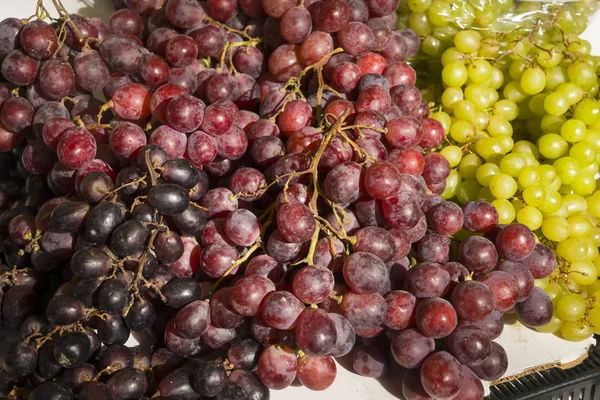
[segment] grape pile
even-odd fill
[[[521,223],[535,231],[538,238],[552,249],[558,258],[558,267],[549,277],[534,273],[538,285],[553,298],[554,314],[549,324],[537,330],[555,333],[568,340],[580,341],[600,332],[597,303],[600,232],[597,219],[600,214],[595,178],[599,172],[600,132],[600,105],[596,99],[599,87],[598,68],[599,58],[591,55],[591,44],[577,36],[582,27],[573,20],[551,20],[537,19],[536,24],[503,34],[466,29],[453,35],[453,45],[442,52],[437,73],[443,85],[441,93],[434,89],[429,93],[441,103],[438,111],[431,114],[448,132],[448,144],[440,152],[449,162],[452,168],[443,197],[464,204],[478,200],[490,201],[498,211],[500,224]],[[431,60],[420,61],[432,67]]]
[[[527,326],[544,327],[553,320],[551,295],[534,285],[534,278],[549,278],[557,262],[550,248],[538,242],[527,224],[504,225],[504,215],[486,201],[468,201],[461,207],[443,198],[453,191],[454,164],[445,151],[435,152],[444,142],[449,121],[431,112],[416,84],[416,71],[405,61],[418,53],[421,39],[410,29],[396,30],[396,0],[329,0],[300,2],[277,0],[129,0],[105,22],[68,13],[57,0],[58,19],[43,20],[50,14],[40,0],[35,17],[0,21],[0,204],[2,321],[21,337],[9,347],[0,376],[0,393],[10,399],[48,400],[135,399],[269,399],[269,391],[287,388],[296,380],[311,390],[325,390],[336,379],[336,357],[350,356],[355,373],[379,379],[387,372],[392,361],[407,369],[400,387],[406,399],[483,399],[482,380],[492,381],[504,375],[508,362],[505,350],[494,341],[503,330],[502,314],[514,311]],[[125,347],[132,333],[141,345]]]

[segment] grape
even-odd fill
[[[35,371],[37,360],[37,354],[34,348],[23,343],[19,342],[12,345],[5,356],[4,367],[5,371],[12,377],[21,377],[29,375]]]
[[[341,314],[351,323],[354,328],[359,329],[371,329],[380,325],[384,322],[387,308],[387,304],[384,298],[378,294],[359,294],[352,292],[348,292],[343,297],[342,303],[340,305]]]
[[[484,233],[489,231],[495,227],[498,223],[499,218],[498,213],[492,205],[486,202],[480,201],[468,202],[463,208],[464,216],[464,228],[470,231]]]
[[[289,386],[295,378],[297,373],[297,360],[295,355],[289,347],[285,347],[278,348],[277,346],[271,345],[264,350],[259,359],[257,371],[259,378],[264,385],[270,389],[278,390]]]
[[[413,329],[407,329],[400,332],[391,339],[391,352],[396,362],[405,368],[417,368],[421,366],[426,358],[435,351],[435,341],[431,338],[425,336]]]
[[[381,291],[385,283],[386,277],[386,271],[384,263],[377,257],[369,253],[361,252],[357,252],[348,257],[344,263],[343,270],[344,278],[349,287],[357,293],[364,294],[377,293]]]
[[[450,281],[450,277],[447,271],[442,268],[441,265],[431,262],[424,262],[416,265],[410,269],[405,278],[405,283],[408,290],[410,292],[418,298],[423,298],[440,297],[445,293]]]
[[[53,348],[53,354],[56,362],[63,367],[68,368],[73,368],[81,365],[88,359],[90,352],[90,342],[88,338],[84,333],[78,332],[68,332],[58,339]]]
[[[8,81],[17,85],[24,86],[32,84],[37,76],[39,67],[39,61],[26,55],[19,50],[14,50],[7,54],[2,61],[1,70],[2,74]]]
[[[441,298],[434,297],[423,300],[417,305],[415,317],[418,329],[426,336],[436,339],[442,338],[447,336],[453,331],[457,324],[457,313],[449,302]]]
[[[321,357],[328,354],[334,346],[337,337],[335,325],[324,310],[320,309],[314,309],[310,308],[303,311],[297,321],[296,330],[296,341],[298,345],[307,355],[315,357]]]
[[[34,109],[30,102],[23,98],[16,97],[8,99],[4,102],[0,111],[0,122],[8,129],[13,132],[18,133],[22,132],[31,126],[34,115]]]
[[[232,286],[230,294],[231,298],[231,304],[233,308],[242,315],[247,316],[252,316],[258,313],[262,302],[266,294],[275,290],[275,287],[272,281],[265,277],[258,275],[253,275],[243,278],[238,281]]]
[[[535,246],[535,238],[532,232],[525,225],[519,224],[513,224],[501,230],[496,239],[496,245],[499,255],[504,258],[513,261],[519,261],[524,259],[531,255]]]
[[[519,292],[519,286],[517,280],[511,275],[505,272],[499,271],[491,271],[479,277],[478,280],[486,285],[491,290],[495,300],[495,306],[496,310],[503,312],[510,310],[515,305],[518,300]]]
[[[517,282],[518,286],[518,294],[519,298],[518,301],[520,302],[526,299],[530,296],[534,286],[534,279],[530,271],[521,264],[516,262],[506,260],[501,262],[497,265],[496,270],[505,272],[513,276]]]
[[[64,384],[60,382],[44,382],[33,390],[31,392],[29,396],[30,400],[39,400],[53,398],[51,399],[64,400],[73,399],[73,391]]]
[[[437,398],[443,398],[448,399],[453,398],[458,394],[463,383],[464,377],[462,367],[459,361],[455,359],[452,355],[444,351],[440,351],[435,353],[425,360],[420,371],[421,382],[425,391],[431,396]]]
[[[308,35],[301,45],[300,48],[300,58],[304,65],[312,65],[319,61],[334,49],[333,44],[333,40],[330,34],[320,31],[314,31]]]
[[[336,32],[346,25],[350,16],[349,7],[346,2],[339,0],[325,0],[325,1],[317,3],[312,7],[311,12],[315,26],[319,31],[330,32]]]
[[[226,381],[227,377],[226,371],[222,366],[215,362],[205,361],[199,361],[194,367],[191,373],[191,380],[194,390],[203,396],[214,396],[222,391]]]
[[[367,347],[362,347],[355,352],[353,356],[353,370],[360,375],[375,378],[379,378],[383,376],[387,367],[385,357],[381,351],[376,346],[371,346]]]
[[[508,364],[507,355],[504,349],[498,344],[492,341],[491,353],[482,363],[477,366],[471,368],[474,373],[481,379],[491,381],[498,379],[505,373]]]
[[[309,304],[315,304],[320,303],[326,299],[334,288],[334,279],[333,275],[328,269],[317,266],[309,266],[300,270],[294,277],[292,284],[292,288],[294,295],[304,303]]]
[[[136,398],[141,397],[146,390],[148,385],[148,381],[144,372],[135,368],[127,368],[117,372],[110,377],[106,384],[115,398]]]
[[[553,252],[546,246],[540,243],[536,243],[532,252],[530,255],[520,261],[520,263],[529,269],[535,279],[540,279],[548,276],[554,271],[556,264],[556,259]]]
[[[448,351],[458,359],[463,365],[472,366],[481,364],[491,353],[491,341],[484,331],[473,326],[465,325],[459,325],[456,330],[449,335],[447,339],[447,343]]]

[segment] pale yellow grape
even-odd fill
[[[591,237],[594,242],[596,246],[600,246],[600,227],[595,227],[593,228],[592,237]]]
[[[492,137],[504,135],[511,136],[513,133],[513,129],[511,123],[507,120],[501,116],[493,115],[490,119],[487,129],[488,132]]]
[[[500,141],[496,138],[487,137],[483,138],[477,140],[475,144],[475,149],[478,154],[486,160],[488,160],[495,155],[499,154],[501,155],[504,153],[503,146],[501,146]]]
[[[463,63],[455,61],[450,63],[443,67],[442,74],[442,80],[445,85],[453,87],[460,87],[465,84],[468,78],[468,72],[466,67]]]
[[[478,168],[476,172],[476,178],[479,183],[484,186],[488,188],[490,181],[493,176],[501,173],[500,167],[492,163],[485,163]]]
[[[569,78],[574,84],[582,87],[583,88],[591,88],[597,81],[597,77],[594,68],[584,61],[578,61],[568,66],[567,71]]]
[[[582,341],[592,336],[593,332],[590,326],[587,322],[583,321],[577,321],[573,322],[563,322],[559,331],[560,335],[566,340],[574,342]]]
[[[578,212],[570,215],[570,217],[580,217],[585,219],[594,227],[598,226],[598,218],[596,218],[586,207],[586,211]],[[587,206],[587,201],[586,204]]]
[[[550,115],[546,115],[542,117],[540,124],[541,129],[545,133],[556,133],[560,132],[560,129],[566,120],[566,118],[564,115],[556,116]]]
[[[562,183],[561,179],[558,177],[553,181],[547,186],[546,185],[546,189],[556,191],[560,191],[561,187],[563,186]]]
[[[570,321],[568,322],[576,321],[582,318],[585,313],[587,306],[584,300],[579,295],[572,293],[567,293],[558,297],[555,301],[555,305],[558,317],[564,321]]]
[[[516,212],[511,202],[505,199],[496,199],[491,203],[496,209],[499,215],[499,224],[508,224],[514,221],[516,216]]]
[[[531,206],[539,207],[543,204],[546,199],[546,190],[543,186],[537,185],[530,185],[532,186],[525,187],[522,192],[522,196],[525,203]]]
[[[448,2],[441,0],[433,0],[427,12],[428,17],[430,22],[435,26],[442,26],[447,25],[452,17],[452,10],[451,6]]]
[[[567,82],[562,84],[557,87],[556,92],[566,97],[569,106],[573,105],[577,103],[583,99],[585,92],[581,87],[571,82]]]
[[[450,199],[456,196],[458,188],[458,185],[462,182],[462,178],[459,172],[455,170],[451,170],[449,175],[446,179],[446,185],[444,190],[441,196],[446,199]]]
[[[563,59],[563,52],[553,49],[546,51],[539,49],[537,51],[536,60],[540,65],[541,67],[546,68],[551,68],[556,66],[560,64]]]
[[[440,61],[443,67],[453,62],[464,62],[466,59],[465,55],[461,52],[455,47],[450,47],[443,52]]]
[[[548,94],[542,93],[535,95],[529,99],[528,103],[528,107],[532,114],[537,117],[543,117],[546,113],[544,106],[544,101]]]
[[[508,199],[514,196],[517,190],[517,184],[513,177],[507,174],[502,173],[496,175],[491,178],[489,186],[492,193],[497,199]]]
[[[600,308],[599,306],[595,306],[590,308],[587,313],[586,319],[590,324],[591,329],[594,334],[600,334]]]
[[[570,237],[591,237],[593,230],[594,226],[588,218],[580,213],[572,216],[567,219],[570,229]]]
[[[500,89],[504,83],[504,75],[500,69],[496,67],[492,67],[492,73],[490,78],[486,83],[485,81],[485,85],[496,90]]]
[[[482,165],[482,161],[480,157],[473,153],[469,153],[464,156],[461,160],[459,165],[458,170],[463,179],[476,179],[476,172],[478,168]]]
[[[584,196],[576,194],[569,194],[564,196],[563,197],[563,203],[567,208],[569,215],[573,215],[577,213],[587,211],[587,202]]]
[[[517,81],[512,81],[507,83],[503,90],[503,94],[505,98],[515,102],[516,103],[520,103],[524,101],[528,96],[519,85],[521,84]]]
[[[476,180],[472,179],[465,179],[458,185],[457,192],[456,196],[460,204],[464,205],[469,202],[477,200],[479,191],[481,186]]]
[[[488,187],[483,187],[479,190],[478,195],[478,200],[483,201],[490,202],[490,203],[495,200],[495,199]]]
[[[473,120],[472,120],[477,110],[474,103],[471,101],[466,99],[462,100],[453,103],[453,112],[455,117],[460,120],[464,120],[474,122]]]
[[[513,147],[513,152],[525,153],[529,153],[533,155],[536,159],[540,157],[540,154],[538,149],[536,145],[529,141],[525,140],[521,140],[517,142],[516,142]]]
[[[502,172],[514,178],[518,177],[521,171],[526,165],[525,158],[521,154],[517,153],[510,153],[505,156],[502,160],[500,164],[500,168]]]
[[[516,81],[520,80],[523,75],[525,71],[529,69],[530,65],[526,60],[522,59],[518,59],[511,62],[509,69],[509,75],[512,79]]]
[[[544,72],[541,68],[527,68],[522,74],[520,78],[520,85],[523,91],[528,94],[532,95],[540,93],[544,88],[546,84],[546,76]]]
[[[465,86],[464,93],[465,99],[470,100],[475,106],[479,110],[483,110],[488,108],[497,98],[495,94],[495,91],[491,92],[488,88],[482,85],[472,83]]]
[[[568,142],[574,143],[582,140],[586,135],[586,125],[580,120],[572,118],[568,120],[561,126],[560,135]]]
[[[427,15],[428,14],[422,13],[414,12],[409,15],[408,23],[409,21],[409,27],[415,31],[419,36],[424,37],[429,35],[432,31],[432,27]]]
[[[494,115],[497,115],[509,121],[513,121],[518,117],[519,111],[517,104],[513,101],[506,99],[502,99],[495,103],[493,107],[493,111]]]
[[[544,236],[550,240],[557,242],[563,241],[569,237],[570,233],[570,226],[566,218],[555,216],[547,216],[544,220],[541,226],[541,230]]]
[[[563,185],[571,185],[581,172],[581,168],[577,161],[571,157],[562,157],[558,159],[553,163],[553,167],[554,167],[560,180]]]
[[[486,129],[488,126],[490,121],[490,117],[487,112],[481,111],[476,111],[472,119],[472,121],[475,125],[476,129],[481,130]]]
[[[544,101],[544,107],[547,113],[551,115],[556,116],[563,115],[568,109],[570,105],[566,96],[558,92],[555,92],[548,94]]]
[[[555,169],[551,165],[545,164],[538,166],[537,170],[539,174],[541,180],[541,184],[545,186],[549,185],[552,182],[557,178],[557,174]]]
[[[464,30],[458,32],[454,38],[454,44],[458,50],[464,53],[472,53],[477,51],[480,47],[482,38],[480,33],[474,30]]]
[[[597,121],[600,116],[600,106],[595,99],[591,98],[584,99],[575,106],[573,114],[573,118],[579,119],[585,123],[585,125],[590,125]]]
[[[588,250],[587,255],[585,259],[591,261],[592,261],[596,260],[600,255],[600,251],[593,238],[583,238],[586,244]]]
[[[430,117],[436,120],[441,123],[444,128],[445,132],[449,132],[452,124],[452,120],[450,116],[446,113],[442,111],[438,111],[433,113],[432,113]]]
[[[477,59],[471,61],[467,66],[469,79],[475,83],[482,84],[489,80],[492,76],[492,65],[486,60],[481,59]]]
[[[548,277],[544,278],[538,279],[534,279],[534,285],[539,288],[542,289],[544,289],[550,282],[550,278]]]
[[[562,197],[558,191],[554,190],[550,190],[547,188],[545,188],[545,197],[543,202],[537,207],[544,213],[553,213],[559,210],[562,206]]]
[[[559,242],[556,247],[556,254],[561,257],[565,258],[569,262],[574,262],[580,260],[584,260],[588,258],[588,247],[585,239],[581,238],[568,238]]]
[[[494,59],[499,55],[500,47],[500,43],[498,39],[494,37],[487,37],[482,40],[480,44],[480,48],[478,52],[478,55],[483,58]]]
[[[547,293],[551,300],[553,300],[559,296],[560,295],[562,295],[562,289],[560,285],[558,283],[554,282],[549,282],[543,290]]]
[[[516,216],[517,222],[527,226],[532,230],[537,230],[541,226],[544,219],[542,212],[536,208],[532,206],[525,206],[518,211]]]
[[[596,162],[592,163],[592,164],[582,167],[582,172],[584,172],[594,176],[600,171],[600,164],[599,164]]]
[[[538,139],[537,146],[541,155],[548,159],[557,159],[567,154],[569,147],[568,143],[559,135],[555,133],[549,133],[542,136]]]
[[[583,141],[592,145],[597,152],[600,152],[600,130],[589,128],[587,130],[586,136]]]
[[[458,143],[467,143],[473,141],[477,136],[477,131],[475,126],[472,122],[464,120],[456,120],[452,125],[450,129],[450,137]]]
[[[451,168],[456,167],[460,162],[463,156],[461,148],[452,144],[441,149],[439,152],[449,163]]]
[[[595,265],[590,261],[576,261],[571,263],[567,267],[567,272],[570,273],[570,277],[577,283],[581,285],[588,285],[594,282],[598,279],[598,272]]]
[[[518,182],[522,187],[527,188],[534,185],[541,183],[541,176],[538,167],[525,166],[520,172],[518,178]]]
[[[596,189],[596,180],[593,174],[585,172],[580,172],[577,177],[570,185],[571,188],[575,193],[583,196],[592,194]]]
[[[545,89],[551,91],[556,90],[556,88],[567,81],[568,77],[566,69],[560,66],[555,66],[545,70],[546,78],[546,85]]]
[[[553,314],[552,318],[549,323],[541,327],[538,327],[534,329],[538,331],[538,332],[543,333],[553,334],[559,331],[562,325],[562,321],[560,318],[556,317]]]
[[[596,218],[600,218],[600,192],[596,192],[596,194],[589,196],[585,197],[586,203],[586,209],[593,214]]]
[[[449,87],[444,90],[441,97],[442,105],[447,108],[452,109],[456,104],[464,99],[464,94],[461,88],[455,87]]]
[[[409,8],[412,12],[422,12],[420,13],[427,11],[431,3],[431,0],[407,0],[407,4]]]
[[[511,151],[514,145],[514,141],[511,136],[505,135],[502,135],[492,138],[495,139],[501,151],[501,154],[506,154]]]
[[[575,159],[579,164],[580,166],[584,167],[593,164],[597,159],[598,153],[590,143],[586,142],[580,142],[575,144],[571,147],[569,151],[569,155]]]

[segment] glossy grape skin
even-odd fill
[[[484,320],[490,316],[494,310],[495,304],[495,300],[491,291],[485,284],[475,281],[465,281],[458,284],[453,291],[451,300],[460,319],[464,321],[478,322]]]
[[[265,298],[261,308],[261,314],[264,320],[271,326],[277,329],[284,330],[292,329],[296,324],[298,318],[304,309],[304,306],[300,300],[291,293],[286,291],[277,291],[268,294]]]
[[[17,342],[10,347],[5,356],[4,367],[5,371],[12,377],[20,377],[29,375],[35,371],[37,362],[37,355],[36,351],[33,347],[21,342]]]
[[[336,364],[332,357],[328,355],[329,356],[318,357],[304,356],[298,359],[298,378],[304,386],[312,390],[325,390],[334,382],[337,372]]]
[[[458,361],[453,356],[446,352],[441,351],[435,353],[426,360],[423,365],[420,372],[421,380],[424,389],[431,397],[442,399],[452,399],[458,394],[464,378],[462,367]]]
[[[494,268],[498,260],[498,253],[493,243],[484,237],[476,236],[472,236],[460,243],[458,251],[458,260],[468,269],[473,272],[488,272]]]
[[[56,362],[66,368],[73,368],[81,365],[86,361],[90,354],[91,344],[88,338],[84,333],[78,332],[70,332],[60,337],[54,345],[53,354]]]
[[[519,288],[517,280],[511,275],[505,272],[499,271],[491,271],[479,277],[478,280],[486,285],[492,292],[494,296],[496,310],[503,312],[510,310],[517,302],[519,294]]]
[[[473,201],[468,203],[463,207],[464,219],[464,228],[470,231],[484,233],[489,231],[497,226],[499,218],[498,213],[494,206],[489,203],[481,201]]]
[[[349,353],[354,346],[356,339],[355,330],[351,323],[344,317],[339,314],[330,313],[329,316],[335,325],[336,335],[335,344],[329,354],[335,357],[341,357]]]
[[[442,338],[448,336],[456,327],[458,318],[455,310],[449,302],[441,298],[434,297],[422,301],[417,305],[415,318],[417,326],[420,332],[429,337],[436,339]]]
[[[410,292],[418,298],[424,298],[439,297],[443,295],[447,289],[450,279],[448,272],[441,268],[441,265],[431,262],[426,262],[415,265],[410,269],[405,278],[405,283],[408,290]]]
[[[262,301],[267,294],[274,291],[275,287],[272,281],[265,277],[258,275],[253,275],[242,278],[231,287],[230,297],[231,295],[231,305],[239,314],[246,316],[251,316],[255,315],[259,312]]]
[[[520,261],[530,256],[534,249],[535,245],[535,237],[534,235],[527,226],[520,224],[512,224],[501,230],[496,239],[495,243],[500,257],[513,261]]]
[[[379,348],[375,346],[361,347],[353,354],[353,361],[352,365],[355,372],[363,376],[375,378],[381,378],[385,373],[387,369],[387,365],[385,356]]]
[[[471,368],[476,375],[482,380],[491,381],[498,379],[505,373],[508,365],[508,361],[506,352],[503,347],[495,342],[492,342],[491,354],[480,364]]]
[[[530,271],[521,264],[517,262],[507,261],[509,260],[504,260],[497,264],[496,270],[505,272],[513,276],[517,282],[518,286],[518,303],[526,299],[530,296],[534,286],[534,280],[533,276]]]
[[[461,208],[457,205],[451,202],[446,201],[436,205],[427,212],[428,225],[435,231],[443,235],[450,236],[455,234],[462,228],[463,222],[463,213]]]
[[[232,307],[230,293],[232,289],[227,287],[219,290],[213,295],[213,298],[210,304],[210,314],[211,316],[210,321],[217,326],[221,328],[232,329],[238,327],[244,322],[245,318]]]
[[[73,391],[64,384],[60,382],[56,382],[48,381],[50,382],[45,382],[38,386],[33,390],[31,392],[29,396],[29,400],[45,400],[43,399],[68,400],[73,399]]]
[[[313,17],[313,21],[317,30],[327,32],[336,32],[346,25],[350,17],[349,5],[346,2],[338,0],[327,0],[316,4],[311,8],[311,13]]]
[[[257,371],[259,378],[264,385],[270,389],[277,390],[283,389],[289,386],[295,378],[297,373],[297,360],[295,354],[290,348],[285,346],[281,348],[271,345],[264,350],[259,359]]]
[[[354,292],[361,294],[368,294],[380,292],[384,285],[386,280],[386,269],[384,263],[378,257],[366,252],[356,252],[349,256],[344,262],[343,271],[345,281]]]
[[[411,369],[420,367],[426,358],[435,351],[435,341],[431,338],[425,336],[413,329],[406,329],[393,336],[391,343],[391,354],[396,362],[405,368]]]
[[[534,287],[529,297],[525,300],[517,304],[515,308],[519,321],[525,325],[532,327],[540,327],[549,323],[552,319],[553,306],[552,301],[548,295],[544,290],[537,287]]]
[[[292,284],[292,288],[294,295],[304,303],[309,304],[318,304],[325,300],[329,295],[333,289],[335,283],[333,275],[328,269],[318,266],[308,266],[301,269],[294,277]]]
[[[132,399],[141,397],[147,389],[148,381],[144,372],[135,368],[128,368],[119,371],[112,375],[106,383],[109,389],[115,398],[128,399]]]
[[[491,341],[484,331],[474,326],[464,325],[459,325],[447,338],[447,350],[460,361],[463,365],[470,366],[480,365],[491,353]]]
[[[227,374],[223,366],[215,362],[205,361],[200,361],[194,364],[192,374],[192,384],[197,393],[201,394],[203,396],[213,396],[221,392],[225,384],[227,378]]]
[[[384,321],[384,325],[391,329],[402,330],[414,325],[414,315],[417,301],[415,296],[408,292],[400,290],[396,290],[388,293],[384,297],[387,303],[387,308],[386,317]]]
[[[304,310],[297,320],[296,331],[296,341],[299,347],[303,350],[305,354],[315,357],[321,357],[327,355],[334,346],[337,336],[334,323],[329,317],[325,310],[309,308]]]
[[[1,70],[3,77],[10,82],[20,86],[26,86],[33,83],[38,73],[39,65],[39,61],[26,55],[19,50],[15,50],[7,54],[2,63]]]
[[[166,16],[169,22],[176,27],[181,28],[192,28],[200,25],[204,14],[206,13],[198,2],[191,0],[175,0],[167,3],[166,10]]]
[[[340,308],[341,313],[355,328],[362,329],[371,329],[380,325],[384,322],[387,308],[387,304],[384,298],[378,294],[358,294],[351,291],[344,295]]]
[[[554,270],[556,266],[556,258],[554,252],[546,246],[540,243],[536,243],[532,252],[530,255],[520,261],[520,263],[529,269],[535,279],[540,279],[549,276]]]
[[[0,112],[0,123],[9,130],[16,133],[26,132],[27,129],[31,127],[32,122],[34,115],[34,109],[30,102],[23,98],[17,97],[13,97],[3,102]]]

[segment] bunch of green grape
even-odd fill
[[[490,201],[498,211],[501,224],[520,223],[535,231],[539,240],[553,248],[559,262],[553,277],[536,283],[552,296],[556,305],[554,319],[539,331],[557,333],[569,341],[581,340],[600,331],[600,255],[598,251],[600,244],[600,192],[596,192],[596,181],[600,168],[600,103],[596,99],[599,89],[599,58],[592,56],[590,44],[573,33],[566,35],[559,25],[539,26],[531,29],[519,30],[492,41],[476,30],[461,30],[454,35],[452,47],[447,48],[439,58],[441,83],[433,81],[432,73],[426,77],[439,86],[439,91],[432,90],[428,92],[440,106],[433,110],[432,116],[443,124],[447,133],[447,145],[439,151],[450,163],[452,169],[442,196],[462,204],[475,200]]]

